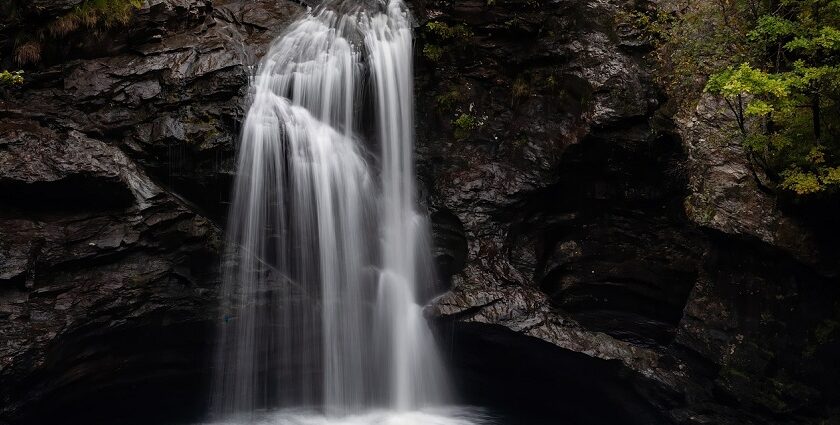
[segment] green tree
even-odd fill
[[[674,0],[671,11],[637,18],[655,37],[658,63],[672,93],[699,93],[698,83],[707,92],[723,99],[734,117],[745,148],[757,165],[765,169],[778,189],[801,195],[840,193],[840,0],[705,0],[689,2]],[[698,96],[684,96],[690,100]]]

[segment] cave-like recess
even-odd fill
[[[626,13],[658,7],[649,1],[460,1],[416,0],[409,3],[415,16],[416,155],[422,205],[431,215],[439,294],[423,294],[462,402],[491,406],[511,424],[831,424],[840,411],[840,327],[837,205],[793,205],[770,194],[757,182],[741,149],[724,136],[709,102],[687,111],[670,104],[647,59],[651,44],[620,19]],[[175,424],[196,421],[207,412],[218,304],[220,253],[251,66],[306,4],[282,0],[154,0],[137,10],[129,26],[76,32],[43,45],[40,63],[25,66],[25,84],[0,91],[0,424]],[[20,14],[0,10],[0,69],[8,69],[17,33],[40,27],[74,8],[79,0],[16,0]],[[430,29],[430,21],[460,28],[452,38]]]

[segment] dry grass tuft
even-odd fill
[[[42,48],[40,43],[34,40],[30,40],[20,45],[15,49],[14,58],[15,62],[19,65],[23,65],[31,63],[37,63],[41,57]]]
[[[529,84],[524,78],[520,76],[513,81],[512,88],[512,94],[514,99],[518,99],[526,97],[530,95],[530,89]]]
[[[78,29],[80,25],[80,23],[74,13],[69,13],[56,19],[53,23],[49,25],[49,33],[55,37],[64,36]]]

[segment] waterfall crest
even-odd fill
[[[411,16],[400,0],[391,0],[386,4],[354,5],[349,2],[327,4],[299,19],[274,43],[260,65],[251,85],[251,104],[243,126],[232,205],[230,211],[224,269],[223,312],[213,406],[218,416],[283,406],[321,406],[328,415],[353,415],[371,408],[410,411],[446,402],[446,383],[435,344],[416,298],[419,292],[428,291],[431,264],[426,217],[418,212],[413,159],[413,80]]]

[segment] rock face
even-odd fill
[[[65,132],[46,128],[36,122],[8,120],[0,128],[0,185],[2,192],[0,263],[0,333],[3,337],[0,368],[2,414],[31,423],[48,422],[66,415],[80,417],[106,399],[105,410],[125,407],[128,386],[138,389],[137,398],[151,397],[142,387],[196,375],[194,360],[203,358],[200,347],[208,345],[200,337],[212,315],[212,297],[217,279],[215,270],[206,266],[215,262],[219,229],[159,187],[119,149],[74,130]]]
[[[27,71],[25,86],[4,91],[0,104],[0,282],[0,423],[120,423],[148,423],[196,417],[205,405],[216,315],[221,229],[232,173],[238,125],[242,115],[250,67],[302,7],[288,1],[148,1],[129,26],[97,37],[86,33],[72,33],[59,49],[44,48],[40,68]],[[48,20],[73,6],[72,2],[33,2],[23,22]]]
[[[453,287],[433,304],[430,313],[489,352],[505,352],[507,344],[528,344],[499,328],[547,342],[556,349],[551,366],[531,372],[534,385],[518,377],[499,378],[499,392],[473,373],[460,378],[465,392],[481,387],[477,399],[562,411],[576,423],[680,423],[817,423],[833,415],[839,400],[831,380],[839,371],[829,358],[837,355],[837,309],[836,248],[820,243],[814,228],[786,211],[761,186],[761,180],[728,132],[726,116],[707,98],[694,110],[671,116],[644,60],[645,46],[621,17],[637,5],[631,2],[431,2],[422,3],[418,73],[420,166],[441,236],[438,256],[448,266],[442,279]],[[603,378],[614,389],[599,408],[567,396],[592,382],[573,375],[539,384],[556,369],[590,369],[586,362],[595,360],[602,371],[622,365]],[[509,387],[525,388],[526,401],[507,400],[501,395]],[[453,351],[478,354],[456,340]],[[495,364],[495,370],[513,364],[512,356]],[[533,341],[534,351],[546,349]]]
[[[415,1],[411,3],[417,19],[416,66],[418,171],[432,219],[442,294],[427,309],[440,327],[460,391],[468,402],[490,404],[528,424],[677,423],[683,424],[816,423],[837,418],[840,317],[837,252],[815,226],[762,190],[761,179],[728,136],[726,122],[711,99],[673,117],[644,60],[645,45],[621,19],[623,13],[645,2],[597,1]],[[155,0],[144,3],[129,27],[102,34],[75,33],[43,49],[41,65],[27,72],[25,86],[2,91],[0,133],[0,423],[136,423],[168,422],[199,417],[205,401],[217,300],[219,249],[250,67],[303,6],[276,0]],[[80,2],[30,2],[17,16],[0,16],[0,34],[10,34],[28,23],[46,22]]]

